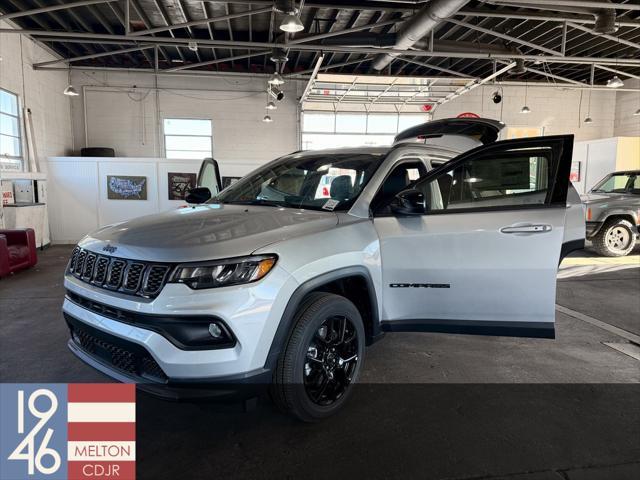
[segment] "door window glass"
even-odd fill
[[[371,206],[372,210],[376,210],[378,206],[386,205],[390,202],[392,198],[407,187],[412,182],[426,174],[426,169],[422,161],[417,160],[408,161],[401,163],[394,168],[384,181],[373,200]]]
[[[424,193],[430,211],[445,210],[460,210],[476,208],[502,207],[545,204],[549,187],[551,151],[546,149],[525,150],[501,152],[495,155],[472,158],[458,165],[429,181],[418,183],[416,187]]]

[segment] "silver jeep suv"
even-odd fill
[[[71,333],[69,347],[78,357],[117,380],[138,382],[140,388],[164,396],[222,396],[246,386],[269,385],[275,403],[304,421],[314,421],[330,415],[345,403],[362,369],[366,346],[391,331],[416,331],[554,338],[556,274],[561,257],[584,245],[584,211],[577,194],[568,181],[574,139],[571,135],[496,141],[503,123],[484,119],[451,119],[431,122],[400,133],[393,147],[297,152],[268,163],[211,198],[209,189],[218,190],[219,178],[214,160],[205,161],[190,200],[199,204],[102,228],[84,237],[74,251],[65,276],[66,296],[62,310]]]
[[[586,238],[592,242],[593,248],[601,255],[610,257],[623,256],[632,252],[636,244],[640,222],[640,170],[622,171],[609,174],[594,186],[587,195],[582,197],[586,207]]]

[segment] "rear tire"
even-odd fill
[[[315,422],[334,414],[344,405],[351,393],[361,371],[364,359],[365,333],[361,316],[354,304],[344,297],[329,293],[317,292],[309,295],[298,309],[292,331],[274,372],[271,394],[272,399],[281,410],[305,422]]]
[[[592,241],[594,250],[600,255],[610,257],[618,257],[627,255],[634,249],[636,242],[635,234],[632,225],[629,221],[620,219],[611,219],[606,221]]]

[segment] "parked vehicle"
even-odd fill
[[[586,238],[591,241],[595,251],[604,256],[614,257],[626,255],[633,251],[638,235],[638,225],[640,225],[640,170],[615,172],[608,175],[595,185],[587,194],[582,197],[586,207]]]
[[[568,182],[573,142],[572,135],[496,141],[503,123],[484,119],[449,119],[427,123],[398,134],[394,147],[295,152],[268,163],[211,198],[210,190],[219,188],[216,161],[207,159],[189,201],[201,204],[102,228],[82,239],[71,257],[65,277],[64,315],[71,331],[70,349],[81,359],[116,379],[138,382],[140,388],[164,396],[224,395],[233,387],[268,383],[276,405],[305,421],[316,421],[333,413],[345,403],[362,369],[366,347],[390,331],[419,331],[554,338],[556,272],[560,260],[567,252],[584,247],[584,210],[577,193]],[[329,199],[317,191],[330,174]]]

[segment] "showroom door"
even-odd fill
[[[381,208],[374,215],[374,224],[379,236],[382,262],[383,304],[381,319],[386,330],[458,332],[462,333],[550,337],[554,336],[556,275],[563,239],[566,211],[566,200],[573,142],[573,135],[503,141],[480,147],[465,153],[429,173],[410,186],[424,194],[424,213],[407,215],[393,214],[390,208]]]

